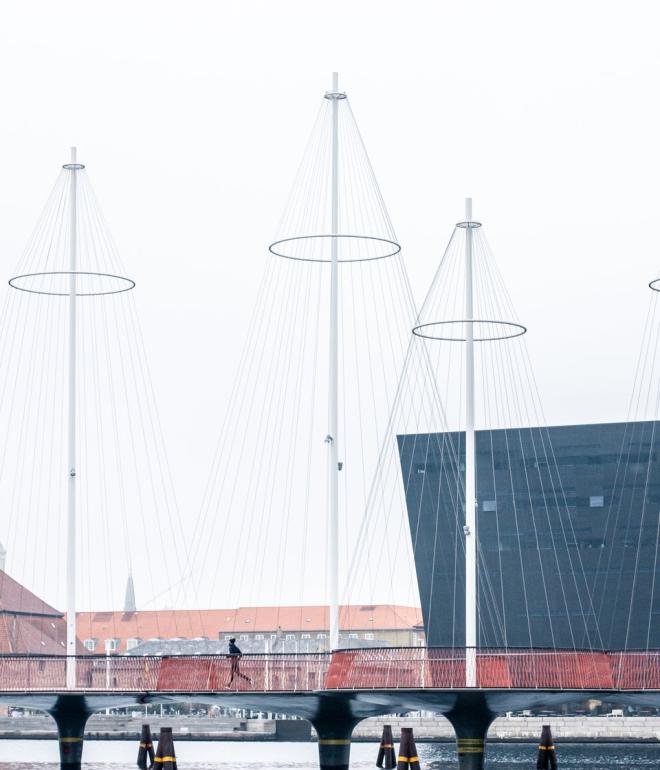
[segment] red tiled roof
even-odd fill
[[[17,648],[14,652],[21,653],[64,655],[66,651],[66,621],[62,618],[51,619],[47,618],[32,618],[20,616],[15,616],[17,623],[17,636],[16,640]],[[83,652],[79,644],[77,652]],[[11,616],[5,616],[10,623]]]
[[[134,613],[116,612],[78,612],[77,621],[79,639],[97,638],[101,641],[115,637],[122,641],[118,651],[123,651],[126,639],[133,638],[147,639],[159,637],[164,639],[206,637],[216,640],[221,633],[254,633],[273,632],[280,628],[284,632],[314,632],[327,631],[329,626],[329,611],[327,606],[288,607],[244,607],[235,609],[138,611]],[[355,631],[416,630],[422,626],[421,609],[398,605],[349,605],[340,607],[340,629]]]
[[[62,617],[49,618],[3,613],[0,617],[0,654],[38,654],[61,655],[65,654],[66,623]],[[84,652],[82,646],[78,645],[78,652]]]
[[[0,654],[65,654],[66,622],[62,613],[46,603],[6,573],[0,569]],[[78,641],[77,652],[85,652],[82,644]]]
[[[0,569],[0,611],[19,613],[43,615],[58,617],[62,617],[62,613],[47,604],[33,593],[12,578],[5,572]]]

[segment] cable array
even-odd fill
[[[121,608],[127,577],[132,574],[138,588],[139,607],[188,606],[181,595],[182,584],[191,593],[186,540],[167,457],[135,299],[122,264],[84,169],[76,170],[76,231],[77,235],[76,296],[77,487],[77,581],[78,611]],[[59,609],[65,604],[67,446],[66,441],[70,265],[72,172],[62,170],[16,269],[1,312],[4,323],[0,335],[0,424],[5,440],[0,460],[0,531],[8,549],[8,573]]]
[[[328,341],[331,243],[335,242],[339,263],[339,376],[340,542],[340,575],[344,575],[359,536],[359,526],[370,489],[408,342],[408,332],[415,313],[402,255],[347,98],[337,102],[339,161],[337,235],[333,235],[330,213],[332,104],[325,99],[318,115],[266,265],[221,433],[194,540],[193,563],[206,599],[230,607],[242,604],[281,606],[289,604],[310,605],[327,604],[326,479],[328,418]],[[380,601],[393,601],[388,579],[380,592]],[[362,592],[366,604],[372,596]]]
[[[477,444],[478,641],[481,646],[539,646],[579,648],[601,646],[601,638],[579,544],[578,523],[571,512],[543,413],[520,323],[481,227],[472,230]],[[388,543],[397,542],[397,560],[390,564],[392,582],[418,581],[429,643],[454,646],[464,644],[465,558],[464,422],[465,418],[465,226],[455,228],[426,299],[414,324],[425,336],[412,334],[361,529],[361,539],[352,560],[351,590],[359,592],[361,583],[354,580],[360,565],[387,551]],[[373,581],[370,591],[377,591],[373,574],[364,570],[363,581]],[[415,563],[416,573],[397,561]],[[406,549],[408,527],[411,535],[411,554]]]
[[[618,427],[616,437],[611,440],[612,463],[615,467],[613,479],[604,490],[605,505],[604,520],[599,535],[607,546],[599,554],[592,571],[594,593],[598,595],[596,612],[605,636],[616,640],[617,646],[627,649],[656,649],[660,641],[657,631],[660,612],[660,587],[657,579],[659,564],[660,532],[660,440],[657,423],[660,412],[660,376],[658,351],[660,343],[657,283],[653,282],[646,315],[628,406],[626,423]],[[617,620],[625,617],[624,625]]]

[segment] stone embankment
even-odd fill
[[[171,717],[135,716],[96,714],[87,722],[86,739],[113,740],[138,740],[141,724],[148,722],[156,739],[161,725],[173,727],[175,740],[307,741],[315,737],[309,723],[303,720],[242,719],[175,716]],[[543,724],[551,724],[554,738],[558,741],[591,742],[660,742],[660,717],[580,716],[576,717],[503,717],[496,720],[491,727],[488,736],[489,741],[537,741]],[[447,720],[442,717],[391,717],[364,720],[355,728],[354,741],[379,741],[384,723],[391,724],[396,741],[401,727],[413,727],[418,742],[454,741],[453,731]],[[0,717],[0,738],[56,738],[54,720],[45,716]]]
[[[295,725],[306,726],[306,737],[309,741],[310,729],[307,722],[286,720],[244,719],[173,716],[167,717],[94,714],[87,722],[84,739],[95,739],[138,740],[142,724],[149,724],[156,740],[161,726],[172,727],[176,740],[287,740],[278,734],[287,735],[287,724],[278,730],[278,724],[285,721]],[[34,739],[57,737],[54,721],[48,715],[42,716],[24,716],[0,718],[0,738],[11,738]]]
[[[621,742],[660,741],[660,717],[587,716],[559,717],[521,717],[514,716],[497,718],[488,732],[488,741],[537,741],[541,733],[542,724],[551,724],[553,737],[558,741]],[[424,718],[391,717],[365,720],[358,725],[354,733],[354,740],[375,740],[380,738],[383,724],[391,724],[396,738],[401,727],[413,727],[416,741],[454,741],[453,729],[444,717]]]

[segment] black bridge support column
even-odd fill
[[[310,720],[318,736],[319,765],[321,770],[349,770],[351,738],[354,727],[362,720],[351,716],[349,703],[333,699],[322,703],[318,716]]]
[[[84,730],[87,721],[92,712],[88,708],[82,696],[61,696],[54,707],[48,712],[56,722],[58,733],[60,764],[61,770],[81,770]]]
[[[488,707],[482,693],[463,693],[458,695],[456,703],[452,709],[446,715],[454,729],[456,736],[459,765],[459,770],[483,770],[485,756],[486,738],[489,727],[496,715]]]

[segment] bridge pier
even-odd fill
[[[57,724],[60,760],[60,767],[64,770],[81,770],[84,731],[87,720],[92,713],[87,706],[83,697],[79,696],[61,696],[57,701],[54,707],[48,712]]]
[[[361,719],[353,717],[350,713],[348,703],[333,700],[323,703],[318,716],[310,720],[318,736],[319,766],[321,770],[349,770],[350,754],[352,732]]]
[[[458,695],[455,705],[445,715],[453,726],[456,736],[459,765],[459,770],[483,770],[485,756],[486,738],[489,727],[496,716],[488,707],[483,694],[466,692]]]

